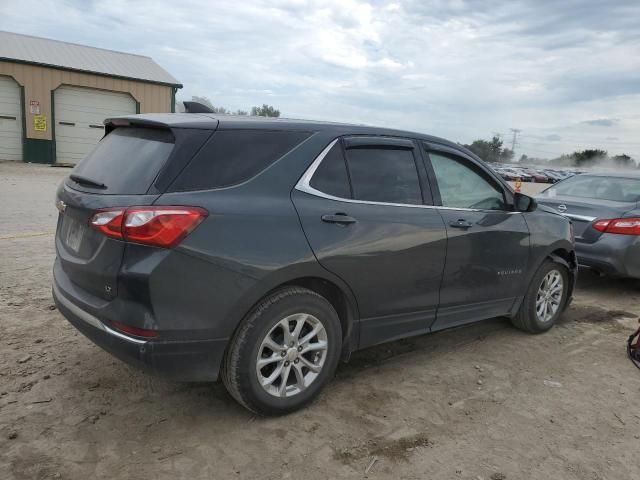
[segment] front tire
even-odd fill
[[[262,415],[277,415],[292,412],[303,407],[315,399],[333,376],[339,361],[342,344],[342,332],[339,318],[331,303],[317,293],[301,287],[286,287],[264,298],[246,317],[231,341],[224,363],[222,378],[229,393],[241,404],[255,413]]]
[[[569,274],[566,267],[551,260],[546,260],[537,271],[532,280],[518,312],[511,320],[515,327],[530,333],[542,333],[550,329],[555,323],[562,313],[566,304],[569,287]]]

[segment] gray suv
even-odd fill
[[[213,381],[221,378],[230,392],[242,405],[259,414],[281,414],[300,408],[315,398],[334,374],[340,360],[347,361],[352,352],[381,343],[500,316],[508,316],[517,327],[533,333],[549,330],[570,301],[577,272],[571,224],[567,217],[537,208],[534,200],[516,192],[472,153],[449,141],[426,135],[372,127],[306,121],[186,114],[118,117],[105,122],[106,136],[60,185],[57,193],[58,221],[53,293],[58,308],[73,325],[95,343],[125,361],[172,378],[191,381]]]

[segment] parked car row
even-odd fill
[[[573,176],[580,172],[567,170],[545,169],[505,164],[489,163],[493,170],[506,180],[511,181],[521,180],[523,182],[548,183],[556,183],[565,179]]]

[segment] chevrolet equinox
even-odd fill
[[[332,378],[340,360],[346,361],[353,351],[401,338],[428,333],[494,317],[509,317],[516,327],[535,334],[550,329],[570,300],[577,270],[571,223],[567,218],[514,191],[475,155],[454,143],[431,136],[388,129],[323,122],[191,114],[151,114],[105,120],[105,137],[59,186],[56,202],[59,212],[56,237],[53,295],[60,312],[90,340],[124,361],[178,380],[213,381],[221,378],[231,395],[249,410],[264,415],[284,414],[308,404]]]

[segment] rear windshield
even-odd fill
[[[169,130],[145,128],[123,128],[115,129],[102,139],[91,153],[77,165],[72,173],[103,185],[107,188],[95,189],[84,183],[80,185],[73,181],[69,180],[71,186],[99,193],[110,194],[145,194],[168,158],[174,146],[173,136]]]
[[[640,179],[600,176],[578,175],[563,181],[545,191],[545,195],[549,197],[555,197],[556,195],[588,198],[621,202],[638,202],[640,199]]]
[[[292,131],[240,130],[217,131],[202,149],[198,153],[170,187],[170,191],[204,190],[224,187],[239,184],[257,175],[310,136],[309,132]]]

